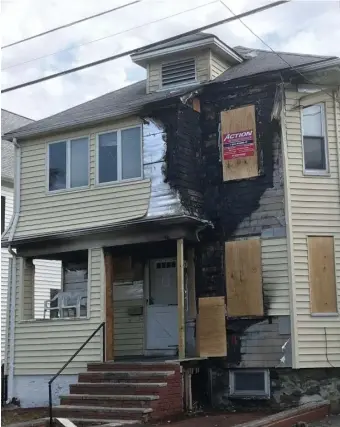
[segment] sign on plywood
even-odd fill
[[[258,162],[256,136],[255,105],[248,106],[221,112],[221,134],[222,138],[223,166],[223,180],[226,181],[248,178],[258,176]]]

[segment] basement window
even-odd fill
[[[162,76],[162,87],[174,86],[179,85],[183,85],[188,83],[192,83],[196,82],[196,67],[195,58],[190,58],[188,59],[174,61],[162,64],[162,70],[161,68]]]
[[[245,370],[239,370],[229,371],[229,377],[230,397],[245,398],[270,398],[270,378],[268,370]]]

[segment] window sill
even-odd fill
[[[85,186],[79,187],[65,189],[55,190],[52,191],[46,190],[46,195],[49,196],[59,195],[61,194],[74,193],[87,191],[92,187],[89,185]]]
[[[95,184],[95,188],[118,187],[129,185],[133,183],[136,184],[150,181],[150,179],[146,178],[142,178],[138,177],[140,178],[135,178],[126,180],[118,181],[114,181],[102,183],[97,183]]]
[[[339,317],[339,313],[338,312],[336,313],[310,313],[311,317]]]
[[[21,320],[20,319],[19,324],[28,324],[41,323],[39,324],[45,323],[62,322],[66,321],[64,322],[78,321],[76,322],[82,321],[86,321],[90,320],[90,317],[89,316],[83,317],[66,317],[62,318],[42,319],[37,319]]]
[[[304,170],[303,172],[303,176],[308,177],[331,177],[331,173],[327,171],[309,170]]]

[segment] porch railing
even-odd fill
[[[91,340],[102,328],[103,332],[103,342],[102,346],[103,356],[103,361],[105,361],[105,351],[106,353],[105,342],[106,337],[105,334],[105,322],[102,322],[87,339],[79,348],[53,377],[49,380],[48,384],[49,402],[49,421],[50,427],[52,427],[53,423],[53,416],[52,393],[52,385],[55,380],[63,371],[73,360],[80,352]]]

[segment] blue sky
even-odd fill
[[[187,31],[231,15],[220,0],[144,0],[138,4],[32,41],[2,51],[2,63],[1,86],[6,87],[131,49]],[[276,50],[325,55],[340,55],[340,1],[320,0],[293,0],[289,3],[245,19],[246,24]],[[145,78],[145,70],[133,64],[128,57],[90,69],[2,95],[1,107],[35,119],[41,118]],[[6,44],[66,23],[128,2],[128,0],[4,0],[1,3],[2,11],[2,44]],[[209,30],[231,46],[242,45],[266,49],[261,42],[238,21]],[[236,14],[263,4],[269,4],[270,0],[223,0]],[[150,23],[160,19],[159,23]],[[144,26],[137,29],[132,29],[137,26]],[[42,56],[46,58],[33,60]]]

